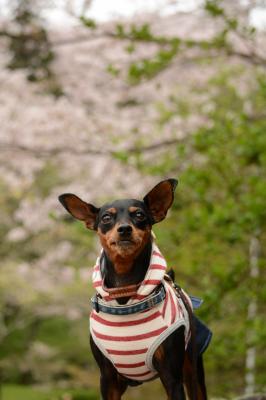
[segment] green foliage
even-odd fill
[[[177,115],[185,119],[190,115],[190,110],[188,102],[188,100],[184,98],[179,98],[178,96],[172,95],[169,98],[169,103],[162,102],[158,102],[156,105],[157,113],[158,111],[158,116],[157,120],[160,127],[162,127],[172,120],[173,117]]]
[[[76,389],[62,389],[38,388],[15,385],[4,385],[2,392],[2,400],[18,400],[16,399],[24,400],[62,400],[66,399],[73,400],[94,400],[98,399],[98,394],[92,389],[88,390]]]
[[[221,5],[222,3],[222,1],[218,0],[209,0],[205,1],[204,7],[207,12],[211,14],[211,16],[216,17],[225,15],[224,14],[224,10]]]
[[[134,42],[135,41],[148,41],[146,42],[153,41],[162,43],[166,43],[165,39],[154,36],[151,31],[150,26],[150,25],[146,23],[137,27],[135,24],[132,24],[128,27],[122,24],[117,24],[116,27],[116,33],[115,31],[116,36],[120,39],[129,39]]]
[[[52,189],[59,185],[63,183],[63,181],[59,174],[56,166],[53,162],[49,160],[45,164],[41,170],[39,170],[35,176],[35,179],[33,184],[31,187],[31,195],[34,197],[46,198],[50,193]]]
[[[116,67],[112,64],[110,64],[112,63],[108,64],[107,69],[106,69],[108,73],[109,73],[114,77],[118,77],[120,73],[120,69]]]
[[[38,18],[27,2],[21,1],[18,5],[16,11],[14,21],[20,29],[21,31],[19,35],[12,35],[10,38],[10,50],[13,56],[9,64],[9,68],[14,69],[22,68],[28,70],[28,80],[33,81],[41,80],[51,76],[50,64],[54,58],[54,54],[51,48],[45,29],[41,26]]]
[[[133,23],[129,32],[129,35],[132,39],[137,40],[141,40],[148,41],[152,40],[153,36],[150,30],[150,28],[149,24],[146,24],[146,23],[139,27],[136,27]]]
[[[134,52],[136,49],[135,45],[132,43],[129,44],[129,45],[125,47],[125,50],[130,54],[134,53]]]
[[[153,33],[150,24],[146,23],[139,25],[132,24],[128,26],[120,23],[116,25],[114,36],[119,39],[129,41],[129,45],[125,46],[125,51],[130,53],[136,50],[137,43],[152,43],[157,45],[157,50],[155,54],[149,57],[132,62],[129,67],[127,73],[128,82],[132,84],[138,84],[144,79],[151,79],[169,66],[170,63],[179,55],[184,54],[191,49],[195,49],[195,61],[205,61],[214,56],[223,54],[226,56],[235,54],[237,56],[241,54],[236,47],[232,38],[235,34],[245,41],[250,49],[256,33],[255,28],[244,23],[238,17],[227,10],[227,4],[220,0],[206,0],[203,4],[203,8],[210,17],[215,19],[219,19],[220,25],[212,37],[205,39],[184,38],[176,36],[164,36]],[[243,58],[253,63],[253,57],[257,64],[265,65],[265,60],[256,55],[252,54],[243,54]]]
[[[55,163],[48,161],[36,174],[32,185],[22,190],[12,189],[1,181],[1,241],[0,252],[1,256],[0,303],[1,324],[0,329],[0,363],[1,379],[6,382],[30,383],[68,380],[82,386],[86,385],[84,370],[91,362],[88,339],[87,310],[84,305],[90,293],[86,283],[81,279],[80,270],[92,265],[95,257],[93,252],[89,253],[94,247],[94,240],[91,233],[80,224],[76,223],[71,219],[61,220],[53,213],[51,226],[47,228],[30,232],[25,231],[25,236],[15,241],[8,239],[9,230],[21,228],[14,216],[22,200],[27,200],[32,203],[32,207],[41,207],[43,202],[51,193],[54,188],[64,182]],[[73,243],[73,250],[69,252],[67,260],[68,268],[73,270],[73,279],[65,284],[61,282],[64,272],[66,262],[59,252],[59,259],[49,260],[49,254],[62,243]],[[36,278],[32,278],[29,282],[20,271],[20,267],[27,268],[32,275],[38,272],[40,282]],[[53,284],[53,280],[49,283],[44,281],[56,272],[55,279],[59,279],[55,291],[52,296],[49,287]],[[64,316],[64,310],[74,312],[74,321],[70,320],[68,313]],[[48,254],[47,266],[44,261],[40,264],[41,259],[45,260]],[[58,306],[62,311],[62,316],[58,316]],[[42,218],[48,219],[48,215],[43,214]],[[47,272],[39,273],[45,267]],[[76,312],[80,317],[75,317]]]
[[[160,246],[167,249],[168,258],[170,266],[178,264],[175,268],[179,283],[200,296],[204,295],[205,303],[199,313],[211,326],[214,331],[213,342],[207,356],[207,364],[209,379],[213,382],[222,367],[224,384],[215,385],[214,395],[227,395],[236,391],[240,391],[244,384],[244,362],[246,353],[246,333],[251,327],[246,318],[248,305],[252,297],[263,303],[264,291],[262,283],[266,277],[262,266],[265,262],[265,255],[262,250],[260,277],[251,279],[249,275],[249,245],[251,237],[258,235],[262,248],[265,242],[266,212],[266,188],[263,178],[266,174],[266,121],[263,117],[266,104],[265,89],[265,75],[254,73],[245,93],[238,91],[238,79],[244,70],[229,68],[221,71],[207,83],[209,95],[198,107],[198,111],[205,122],[196,130],[188,136],[174,149],[162,150],[160,158],[145,160],[140,154],[136,163],[143,172],[166,176],[179,176],[180,184],[170,218],[155,228]],[[266,330],[261,326],[264,311],[259,311],[252,325],[256,332],[256,346],[261,347]],[[179,113],[177,108],[167,112],[166,104],[162,104],[157,110],[161,116],[162,127]],[[263,353],[259,353],[257,363],[261,366],[256,369],[257,385],[265,384],[265,369],[262,365]],[[233,375],[235,379],[225,379]],[[189,106],[194,110],[192,101]],[[182,165],[182,173],[178,172]]]
[[[80,20],[84,26],[90,29],[95,30],[97,28],[97,24],[96,24],[95,20],[91,19],[93,18],[88,18],[84,16],[82,16],[81,15]]]
[[[128,153],[126,152],[121,151],[117,151],[113,153],[113,157],[123,163],[127,163],[128,161]]]
[[[174,45],[167,49],[162,49],[157,52],[154,57],[147,59],[147,58],[131,64],[128,70],[128,79],[131,84],[135,84],[139,83],[143,79],[149,79],[153,77],[166,68],[171,62],[176,55],[178,51],[178,45]]]
[[[47,32],[35,8],[38,8],[37,4],[31,0],[20,0],[13,3],[13,12],[14,16],[13,21],[14,31],[3,32],[9,39],[9,49],[11,56],[8,66],[11,70],[21,69],[25,70],[28,81],[40,83],[44,83],[44,93],[52,94],[56,99],[64,94],[61,86],[58,82],[52,68],[52,63],[55,58],[55,54],[50,43]]]
[[[0,178],[0,190],[1,194],[0,199],[0,218],[1,216],[0,233],[1,237],[3,240],[6,233],[7,233],[8,227],[13,221],[12,217],[14,212],[17,208],[19,204],[20,198],[20,197],[19,193],[15,192],[10,192],[8,185],[3,181]]]

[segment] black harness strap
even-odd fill
[[[196,338],[196,334],[194,321],[193,316],[193,312],[191,307],[189,303],[180,286],[179,286],[175,283],[173,283],[175,288],[178,295],[181,299],[188,313],[191,336],[192,356],[192,392],[193,400],[197,400],[197,387],[198,383],[197,370],[197,359]]]
[[[197,400],[197,388],[198,384],[197,367],[197,356],[196,337],[196,333],[194,320],[193,315],[193,311],[187,299],[180,286],[175,283],[172,278],[171,274],[165,274],[165,280],[166,280],[171,283],[174,288],[176,291],[178,297],[180,297],[185,307],[188,314],[189,322],[191,337],[191,341],[192,355],[191,359],[192,363],[192,400]]]

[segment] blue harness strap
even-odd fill
[[[101,311],[108,314],[117,315],[127,315],[145,311],[152,308],[163,301],[165,298],[166,292],[165,294],[165,289],[163,285],[161,285],[158,290],[156,290],[153,294],[149,296],[144,300],[140,301],[140,302],[129,305],[124,305],[110,306],[106,305],[107,303],[102,301],[97,295],[93,296],[91,299],[92,308],[97,312]]]
[[[98,313],[100,311],[108,314],[117,315],[127,315],[145,311],[152,308],[163,301],[165,298],[165,290],[162,284],[159,289],[155,291],[152,295],[148,296],[145,300],[129,305],[124,305],[110,306],[105,303],[107,302],[102,301],[96,293],[91,299],[92,308]],[[192,303],[193,309],[198,309],[204,301],[197,297],[193,296],[189,296]]]

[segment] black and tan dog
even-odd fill
[[[59,197],[60,202],[73,217],[85,222],[87,228],[97,231],[103,250],[97,267],[102,279],[102,284],[105,291],[109,296],[111,303],[105,302],[101,295],[96,296],[93,303],[95,319],[99,322],[104,321],[106,327],[120,326],[122,331],[124,326],[136,324],[136,307],[142,307],[140,315],[142,321],[147,322],[158,316],[158,310],[167,295],[164,288],[168,285],[164,282],[158,282],[154,279],[149,282],[155,285],[154,289],[147,299],[138,297],[139,289],[143,283],[150,265],[153,247],[152,225],[163,220],[172,204],[177,181],[172,178],[158,183],[141,201],[133,199],[116,200],[99,208],[85,202],[75,195],[70,193],[64,194]],[[184,384],[190,398],[207,399],[201,351],[198,351],[193,373],[193,364],[191,354],[191,346],[186,343],[185,325],[183,324],[169,334],[154,350],[151,364],[165,387],[169,400],[185,399]],[[143,382],[139,380],[128,374],[123,375],[108,356],[106,351],[99,348],[94,336],[91,336],[91,349],[100,369],[101,375],[100,383],[102,398],[106,400],[119,400],[128,386],[133,386]],[[189,302],[183,297],[177,305],[184,315],[187,311],[182,308],[185,300],[187,309]],[[113,314],[126,314],[119,317],[121,322],[115,322]],[[135,335],[136,340],[145,338],[147,335]],[[113,354],[122,354],[122,350],[117,347]],[[130,348],[134,335],[128,337]],[[156,267],[159,272],[164,268],[160,265]],[[99,334],[104,340],[110,336]],[[124,317],[126,322],[130,315],[130,323],[123,322]],[[210,339],[205,339],[205,348]],[[109,319],[104,317],[105,312],[109,315]],[[134,301],[132,306],[132,298],[139,299]],[[147,314],[152,307],[152,314]],[[133,366],[144,364],[140,362]],[[153,330],[150,322],[149,329]],[[131,354],[129,349],[126,354]]]

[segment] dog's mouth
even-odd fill
[[[126,247],[131,246],[135,244],[132,240],[128,239],[121,239],[117,241],[117,245],[122,247]]]
[[[121,247],[124,248],[122,247],[127,247],[134,246],[135,244],[135,243],[132,239],[126,238],[128,239],[120,239],[116,241],[112,242],[112,245]]]

